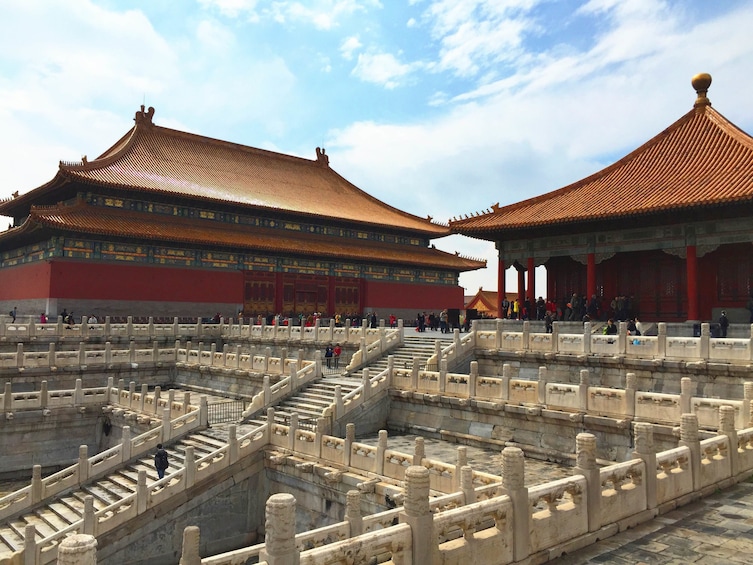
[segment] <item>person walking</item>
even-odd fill
[[[342,351],[342,349],[339,343],[337,343],[334,348],[333,350],[334,366],[335,368],[339,368],[339,362]]]
[[[719,319],[719,323],[720,333],[719,337],[726,339],[729,325],[729,320],[725,310],[721,310],[721,315]]]
[[[166,451],[160,442],[157,446],[157,450],[154,457],[154,464],[157,471],[158,477],[160,479],[164,478],[165,472],[169,465],[168,460],[168,455]]]

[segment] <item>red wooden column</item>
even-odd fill
[[[520,311],[522,311],[523,305],[525,298],[525,271],[522,269],[518,269],[518,299],[520,307]]]
[[[498,286],[498,291],[497,318],[503,318],[502,305],[504,299],[506,295],[505,280],[505,263],[504,259],[500,255],[498,262],[498,270],[497,274]]]
[[[274,306],[275,312],[274,310],[273,314],[281,314],[283,306],[283,295],[284,291],[283,284],[283,275],[280,271],[275,274],[275,293]]]
[[[688,320],[699,320],[698,284],[697,275],[697,257],[695,245],[688,245],[686,248],[686,268],[688,307]]]
[[[587,304],[596,293],[596,277],[595,258],[595,254],[591,252],[587,256],[587,294],[585,298]]]
[[[335,288],[336,276],[328,275],[328,299],[327,314],[334,318],[336,313],[335,300]]]
[[[528,291],[527,295],[529,299],[532,306],[534,305],[536,300],[535,295],[535,266],[533,257],[528,257],[527,262],[527,279]],[[531,312],[528,312],[529,317],[531,317]]]

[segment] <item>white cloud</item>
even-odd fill
[[[389,89],[393,89],[402,84],[411,73],[421,66],[419,63],[401,63],[394,55],[387,53],[365,53],[359,54],[356,66],[353,70],[352,74],[364,81],[381,85],[385,88]]]
[[[256,8],[257,0],[199,0],[200,5],[209,8],[215,8],[223,15],[232,18],[238,17],[239,15],[244,14],[252,19],[257,19]]]
[[[276,22],[285,23],[289,21],[309,23],[319,30],[327,31],[337,28],[341,25],[341,21],[358,13],[364,13],[370,8],[382,8],[381,3],[377,0],[360,1],[356,0],[313,0],[305,3],[293,1],[273,1],[266,11]]]
[[[346,38],[341,44],[340,51],[343,57],[347,60],[352,60],[355,51],[361,48],[362,44],[359,39],[357,35]]]

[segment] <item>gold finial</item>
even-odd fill
[[[697,98],[694,104],[694,109],[701,106],[712,105],[706,95],[709,87],[711,85],[712,79],[711,75],[707,73],[701,73],[696,75],[692,78],[691,83],[697,94]]]

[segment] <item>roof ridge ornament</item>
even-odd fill
[[[694,108],[697,108],[705,106],[711,106],[711,103],[707,96],[708,89],[712,81],[711,75],[707,73],[700,73],[692,77],[691,83],[697,94],[697,98],[694,104]]]
[[[329,166],[329,158],[326,154],[326,150],[324,148],[316,147],[317,163],[323,166]]]
[[[145,105],[140,105],[140,110],[135,113],[134,121],[135,121],[137,125],[153,125],[152,120],[155,110],[151,105],[145,112]]]

